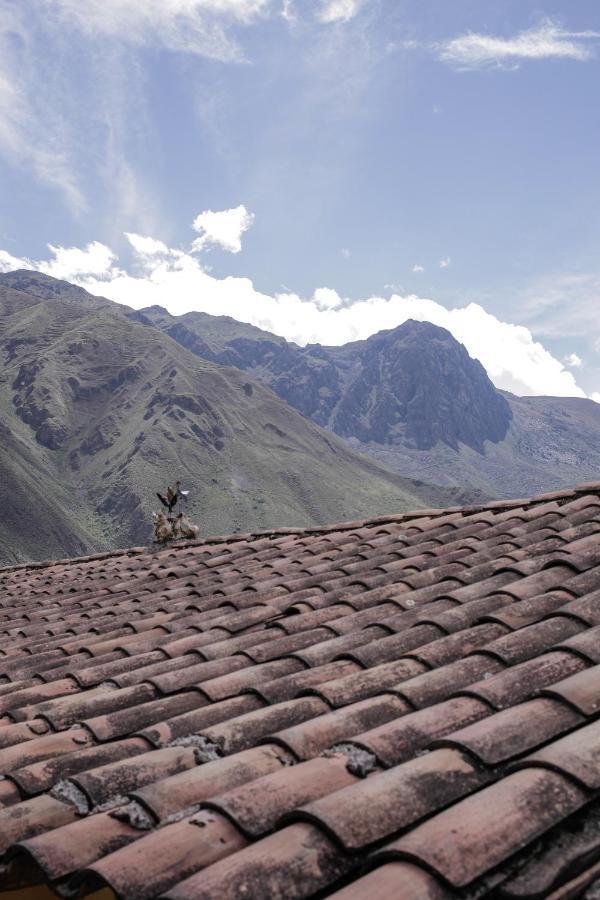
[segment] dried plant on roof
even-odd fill
[[[199,529],[180,508],[178,512],[176,508],[186,501],[190,491],[181,489],[181,481],[177,480],[173,486],[168,486],[164,495],[157,491],[157,496],[164,508],[162,511],[152,513],[155,542],[165,544],[171,541],[185,539],[195,539],[199,533]]]

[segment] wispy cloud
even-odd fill
[[[451,258],[448,256],[441,259],[440,258],[439,264],[439,268],[444,269],[444,268],[448,268],[451,264]]]
[[[419,264],[414,264],[411,271],[414,273],[421,273],[425,272],[425,267]]]
[[[461,69],[475,69],[487,67],[518,68],[520,63],[526,60],[557,59],[570,59],[584,62],[594,56],[594,48],[590,43],[600,38],[600,32],[592,31],[571,32],[563,29],[553,19],[545,19],[537,26],[509,37],[473,32],[469,32],[437,45],[438,56],[441,61]]]
[[[30,91],[34,73],[41,65],[32,61],[33,55],[31,31],[27,26],[22,6],[14,5],[0,9],[0,153],[12,165],[29,169],[36,179],[43,184],[61,191],[74,214],[82,213],[86,204],[63,136],[66,126],[60,107],[55,112],[55,128],[40,132],[40,122],[44,114],[43,99],[47,92],[48,79],[40,79],[39,92]]]
[[[230,25],[248,25],[272,9],[272,0],[85,0],[46,0],[46,6],[68,26],[76,28],[85,35],[93,37],[109,37],[125,44],[160,46],[172,51],[191,53],[222,60],[235,60],[242,56],[240,49],[229,30]]]
[[[149,46],[234,63],[245,60],[238,39],[241,26],[251,26],[276,10],[276,0],[85,0],[46,0],[35,3],[35,14],[22,3],[0,4],[0,154],[10,165],[27,169],[38,183],[59,191],[72,214],[79,217],[88,209],[94,181],[111,187],[107,194],[107,217],[147,228],[158,218],[150,190],[142,183],[134,161],[153,139],[148,127],[143,57],[135,51]]]
[[[280,12],[281,17],[289,24],[292,25],[296,23],[298,19],[298,14],[293,0],[282,0]]]
[[[94,241],[82,249],[50,246],[50,257],[44,260],[20,259],[0,250],[0,271],[20,267],[33,268],[75,282],[91,291],[138,309],[155,304],[163,305],[176,315],[197,309],[216,315],[228,315],[281,335],[300,344],[312,343],[337,344],[364,338],[380,330],[392,328],[411,318],[430,322],[446,328],[482,363],[497,386],[521,394],[547,394],[585,397],[584,393],[569,370],[534,338],[528,328],[497,319],[476,303],[450,310],[433,300],[412,295],[372,296],[356,300],[344,298],[331,288],[319,287],[311,297],[303,298],[289,290],[273,296],[258,291],[249,278],[233,276],[217,279],[190,249],[175,249],[151,236],[127,234],[134,256],[132,271],[121,267],[115,253],[106,245]]]
[[[321,4],[316,17],[322,22],[327,24],[339,22],[347,22],[356,16],[364,3],[364,0],[321,0]]]
[[[579,273],[553,272],[536,280],[517,296],[515,301],[519,312],[519,318],[545,337],[556,338],[575,337],[589,339],[598,333],[598,306],[600,295],[600,276],[597,272]],[[600,352],[600,340],[595,348],[596,352]]]

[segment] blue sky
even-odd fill
[[[159,301],[177,313],[194,308],[237,316],[300,341],[342,342],[398,323],[407,317],[428,318],[450,328],[486,366],[497,385],[523,393],[600,394],[600,110],[597,98],[600,70],[600,4],[591,0],[188,0],[2,0],[0,16],[0,267],[34,266],[136,307]]]

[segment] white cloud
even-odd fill
[[[0,268],[34,268],[74,282],[90,291],[138,309],[155,304],[165,306],[176,316],[196,309],[215,315],[228,315],[283,336],[302,345],[317,342],[336,345],[364,338],[380,330],[394,328],[409,319],[431,322],[447,329],[464,345],[472,356],[480,360],[497,386],[515,393],[586,397],[572,374],[537,341],[526,327],[503,322],[474,302],[462,308],[448,309],[431,299],[395,293],[388,297],[374,296],[354,301],[342,297],[333,289],[321,287],[307,300],[290,291],[272,296],[257,291],[249,278],[229,276],[221,279],[212,276],[198,258],[189,252],[171,248],[152,238],[129,234],[129,240],[135,255],[132,273],[117,266],[117,259],[108,246],[94,242],[81,249],[50,246],[51,258],[43,261],[19,259],[0,251]]]
[[[443,269],[449,267],[451,264],[451,259],[448,255],[448,257],[442,258],[439,262],[439,267]]]
[[[593,392],[590,396],[591,399],[600,404],[600,392]]]
[[[327,24],[338,22],[346,22],[352,19],[358,13],[360,8],[363,4],[364,0],[321,0],[321,6],[317,16],[320,21]]]
[[[425,268],[422,265],[418,264],[413,265],[411,272],[416,273],[421,273],[425,272]]]
[[[114,277],[119,271],[113,265],[117,258],[110,248],[94,240],[83,249],[77,248],[65,248],[48,244],[49,249],[53,255],[53,259],[39,264],[38,269],[46,274],[59,279],[75,281],[80,277],[93,278],[107,278]]]
[[[563,361],[565,365],[572,368],[579,367],[583,364],[583,360],[574,352],[569,354],[565,357]]]
[[[135,251],[142,256],[152,257],[162,255],[169,255],[171,251],[164,242],[150,237],[133,233],[125,232],[125,236]]]
[[[34,266],[31,261],[21,258],[16,257],[4,250],[0,250],[0,272],[4,273],[23,268],[33,268]]]
[[[333,310],[341,307],[344,301],[335,290],[323,287],[315,290],[311,302],[316,306],[319,311]]]
[[[201,213],[196,217],[192,225],[193,229],[201,235],[193,242],[192,249],[197,252],[212,244],[216,244],[225,250],[235,253],[241,252],[241,235],[250,228],[254,220],[254,214],[248,212],[244,204],[234,208],[221,211],[214,211],[208,210]]]
[[[572,32],[561,29],[552,19],[546,19],[537,26],[507,38],[486,34],[470,32],[442,43],[437,48],[439,57],[442,61],[462,69],[473,69],[485,67],[517,68],[521,61],[555,58],[565,58],[581,61],[589,60],[594,54],[588,42],[600,37],[600,33],[594,31]]]
[[[349,248],[343,248],[340,250],[341,254],[345,259],[349,259],[351,256],[351,252]]]

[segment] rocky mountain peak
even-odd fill
[[[496,390],[484,369],[447,330],[427,322],[409,320],[396,328],[378,333],[366,340],[348,345],[343,349],[354,357],[353,371],[343,395],[335,410],[332,422],[333,430],[345,437],[353,436],[364,442],[395,443],[401,440],[419,449],[429,449],[440,441],[456,449],[461,443],[481,452],[486,440],[497,442],[505,437],[511,418],[510,406],[504,397]]]

